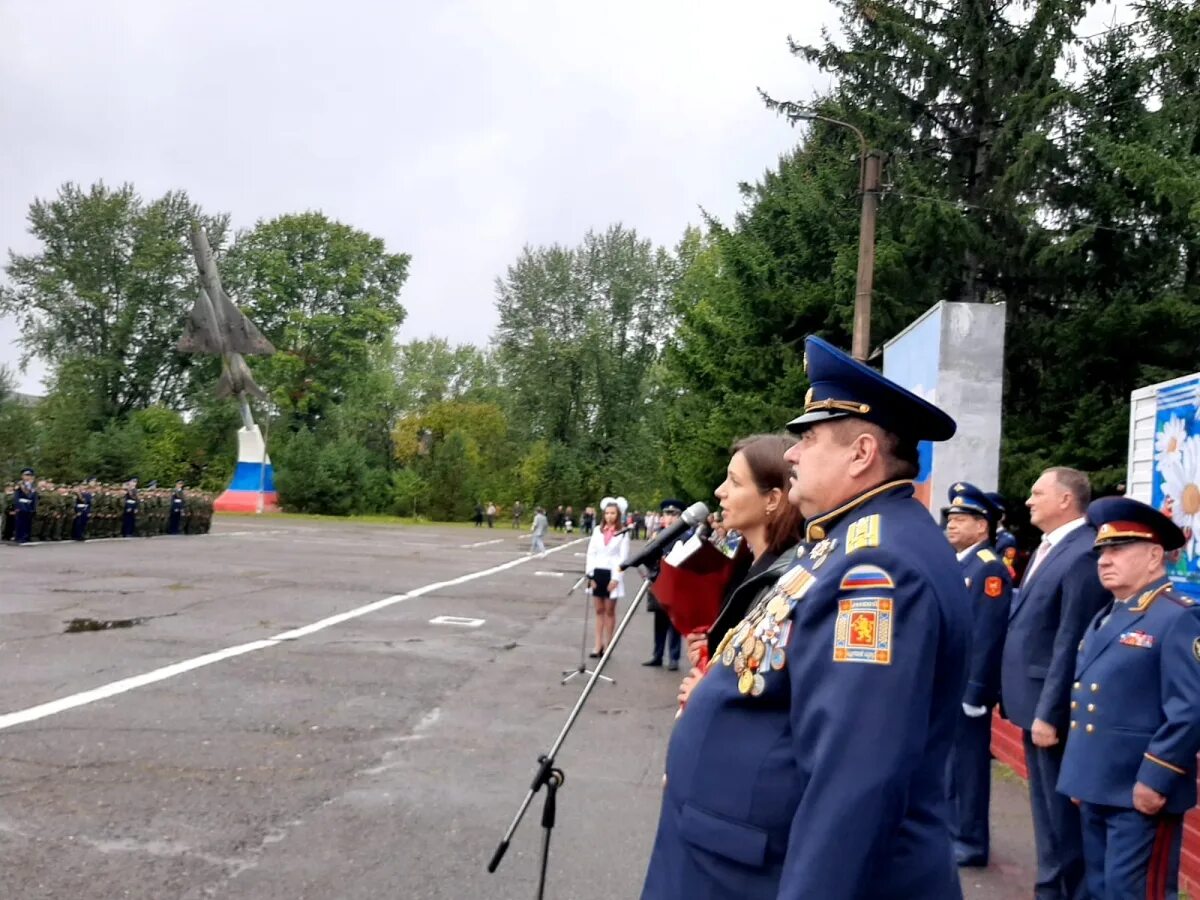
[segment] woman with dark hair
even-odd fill
[[[615,612],[617,600],[624,596],[624,591],[621,564],[629,555],[630,538],[627,532],[623,532],[621,524],[626,504],[624,498],[605,497],[601,504],[602,523],[591,533],[586,558],[586,572],[594,601],[595,613],[595,648],[589,656],[599,658],[611,642],[615,626]]]
[[[728,629],[736,625],[759,598],[774,585],[779,577],[795,560],[791,552],[799,542],[802,534],[803,519],[798,509],[787,501],[792,465],[784,459],[784,454],[795,442],[794,438],[779,433],[748,436],[733,445],[725,479],[715,492],[720,504],[722,526],[740,534],[742,548],[735,557],[735,570],[726,589],[724,606],[708,631],[687,636],[687,652],[692,668],[681,684],[678,700],[683,704],[703,672],[700,666],[704,647],[709,658]]]

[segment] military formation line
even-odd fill
[[[20,481],[7,485],[4,492],[2,538],[19,544],[54,541],[147,536],[170,534],[183,535],[208,533],[211,526],[215,496],[206,492],[186,491],[182,480],[172,489],[158,488],[154,481],[145,489],[138,488],[138,479],[132,478],[123,485],[104,484],[93,478],[69,487],[44,480],[35,483],[33,470],[25,469]]]

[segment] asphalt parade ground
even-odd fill
[[[0,897],[10,900],[45,898],[211,898],[349,900],[356,898],[534,898],[542,833],[539,793],[496,874],[484,869],[528,788],[539,754],[547,749],[583,688],[582,678],[561,685],[562,672],[578,667],[584,596],[566,594],[583,568],[583,541],[551,534],[546,558],[526,557],[527,535],[508,529],[317,524],[287,519],[217,518],[212,535],[0,547],[4,577],[0,613]],[[599,683],[557,759],[565,774],[551,849],[547,897],[583,900],[637,897],[654,833],[678,677],[640,666],[650,650],[651,618],[639,610],[607,669],[617,683]],[[993,867],[963,872],[967,900],[1011,900],[1032,895],[1032,844],[1023,784],[1003,775],[995,780]]]

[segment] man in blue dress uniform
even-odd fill
[[[1088,520],[1097,530],[1100,581],[1114,599],[1092,620],[1079,644],[1072,692],[1070,728],[1057,789],[1080,804],[1087,883],[1091,900],[1162,900],[1176,897],[1183,814],[1196,804],[1197,754],[1200,749],[1200,605],[1176,593],[1166,575],[1165,554],[1184,545],[1184,535],[1170,519],[1145,504],[1117,496],[1096,501],[1088,507]]]
[[[171,495],[170,507],[167,534],[177,535],[181,533],[181,523],[186,503],[184,489],[184,480],[176,480],[174,489]]]
[[[956,862],[961,866],[986,867],[989,854],[989,816],[991,769],[991,709],[999,701],[1001,661],[1012,594],[1011,576],[990,542],[1001,513],[989,496],[973,485],[960,481],[949,489],[950,504],[943,509],[948,540],[957,553],[968,594],[974,623],[967,681],[953,751],[947,765],[947,790],[951,806],[951,824]]]
[[[137,519],[140,503],[138,492],[138,478],[132,477],[126,483],[126,489],[123,499],[122,526],[122,537],[128,537],[137,536]]]
[[[1016,565],[1018,556],[1018,548],[1015,536],[1005,527],[1007,520],[1007,507],[1003,496],[997,492],[988,492],[984,495],[999,512],[999,517],[996,527],[993,548],[1009,571],[1010,576],[1015,582],[1017,575]]]
[[[805,536],[792,565],[719,644],[706,674],[695,687],[669,741],[660,821],[642,894],[645,900],[959,900],[961,893],[947,821],[944,772],[963,698],[971,624],[969,604],[956,560],[928,509],[913,498],[918,441],[950,439],[957,427],[948,415],[816,337],[807,339],[806,358],[811,385],[802,415],[788,425],[801,439],[786,454],[795,469],[789,499],[805,515]]]
[[[28,543],[31,539],[33,522],[36,514],[38,502],[38,494],[34,481],[34,469],[26,468],[21,471],[22,479],[14,491],[13,498],[13,505],[15,517],[14,538],[18,544]]]
[[[653,656],[642,665],[652,667],[662,667],[664,651],[668,654],[668,671],[678,671],[680,662],[682,643],[680,634],[673,626],[668,615],[654,598],[652,594],[647,594],[647,605],[654,617],[653,628]],[[685,507],[682,501],[675,499],[667,499],[660,503],[661,528],[665,528],[675,523]],[[689,531],[679,538],[686,541],[693,532]]]
[[[1034,484],[1027,502],[1032,525],[1043,532],[1043,540],[1026,568],[1012,606],[1001,668],[1002,710],[1006,717],[1022,729],[1037,857],[1035,900],[1082,900],[1086,897],[1081,830],[1078,809],[1056,791],[1070,714],[1069,705],[1076,646],[1093,615],[1109,600],[1096,572],[1095,531],[1084,519],[1091,492],[1085,472],[1056,466],[1043,472]]]
[[[72,539],[76,541],[86,541],[86,533],[94,502],[93,478],[88,478],[75,490],[74,517],[72,524]]]

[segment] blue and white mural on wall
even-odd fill
[[[885,346],[883,372],[886,377],[932,403],[937,403],[936,389],[938,381],[942,327],[942,308],[940,304],[931,309]],[[931,480],[934,457],[934,444],[925,440],[919,444],[920,472],[916,481],[916,497],[930,509],[935,507],[931,493]],[[939,497],[936,506],[942,505]]]
[[[1156,406],[1152,504],[1171,518],[1183,530],[1187,540],[1177,559],[1169,565],[1169,573],[1181,590],[1200,598],[1200,376],[1158,391]]]

